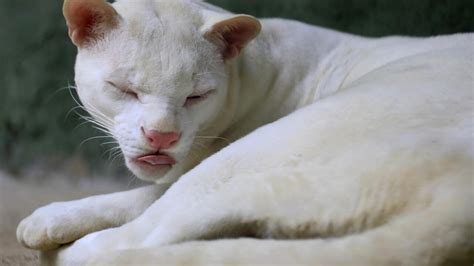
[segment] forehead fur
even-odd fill
[[[161,35],[165,34],[182,33],[180,34],[190,33],[198,27],[202,25],[202,16],[198,5],[199,1],[185,0],[122,0],[113,4],[114,8],[118,11],[129,31],[134,34],[149,36],[155,34]]]
[[[200,27],[202,24],[202,17],[197,9],[190,4],[193,2],[182,0],[166,0],[162,1],[158,0],[127,0],[116,3],[114,6],[123,19],[122,30],[128,34],[130,39],[141,42],[146,48],[160,43],[164,45],[189,44],[195,39]],[[161,47],[167,50],[173,47]]]
[[[217,58],[217,53],[211,49],[211,45],[205,40],[200,29],[204,24],[202,9],[206,9],[206,4],[200,1],[188,0],[121,0],[112,4],[122,18],[119,28],[108,38],[102,51],[106,50],[113,62],[118,68],[133,69],[137,73],[143,73],[135,78],[136,85],[145,87],[156,82],[175,84],[183,78],[176,75],[178,73],[186,73],[191,74],[197,69],[205,71],[211,61]],[[151,69],[155,75],[149,75]]]

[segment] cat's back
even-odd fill
[[[358,59],[346,78],[344,84],[346,85],[384,66],[418,56],[417,62],[424,60],[434,61],[438,60],[439,66],[431,69],[433,73],[457,71],[456,69],[442,67],[444,58],[451,58],[447,53],[451,53],[455,57],[460,54],[465,58],[471,60],[471,65],[474,55],[474,33],[468,33],[466,34],[458,34],[432,37],[428,38],[418,38],[395,36],[376,39],[366,39],[363,41],[355,44],[352,48],[358,51]],[[412,60],[413,64],[417,64]]]

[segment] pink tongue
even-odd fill
[[[149,155],[138,158],[137,160],[141,162],[148,163],[148,164],[156,166],[161,165],[172,165],[176,164],[176,162],[172,157],[165,155]]]

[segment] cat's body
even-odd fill
[[[76,73],[79,94],[86,107],[112,131],[120,143],[130,169],[142,178],[158,182],[178,180],[167,190],[166,184],[71,202],[58,203],[41,208],[18,227],[18,239],[28,247],[46,250],[80,239],[68,247],[43,253],[44,262],[71,265],[89,263],[98,265],[217,264],[399,265],[435,265],[445,263],[472,263],[473,239],[472,188],[474,147],[472,143],[473,85],[473,35],[458,35],[425,39],[399,38],[365,39],[286,20],[261,20],[261,35],[249,43],[260,30],[260,23],[250,17],[233,15],[200,2],[172,1],[120,1],[113,6],[123,20],[113,21],[116,12],[98,0],[67,0],[65,10],[73,42],[80,47]],[[102,10],[100,31],[110,26],[110,33],[93,32],[95,42],[88,42],[71,12],[78,12],[73,3]],[[125,77],[134,94],[120,98],[103,85],[104,79],[119,87]],[[147,152],[146,140],[135,137],[142,132],[152,147],[166,147],[167,153],[135,157]],[[147,134],[150,126],[167,133]],[[252,236],[259,239],[209,240]],[[153,164],[162,164],[153,176]],[[197,85],[189,86],[187,73]],[[197,100],[187,95],[205,95]],[[199,151],[188,150],[198,144]]]

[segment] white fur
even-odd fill
[[[91,47],[79,51],[76,68],[76,81],[81,99],[97,119],[107,125],[119,142],[131,170],[144,179],[165,183],[179,179],[160,197],[166,189],[159,186],[42,207],[18,227],[18,239],[27,246],[43,250],[54,248],[87,235],[68,247],[43,253],[43,263],[63,265],[128,265],[187,264],[192,265],[235,264],[380,265],[435,265],[450,263],[472,262],[473,238],[472,188],[474,147],[472,137],[474,36],[470,34],[421,39],[397,37],[369,39],[340,33],[292,21],[276,19],[262,20],[262,32],[235,61],[221,62],[217,48],[201,37],[213,24],[234,15],[200,2],[180,0],[120,0],[114,6],[123,19],[121,25]],[[178,165],[161,173],[148,173],[130,163],[130,159],[148,150],[140,132],[142,125],[166,131],[181,130],[184,138],[169,152],[178,158]],[[119,94],[103,82],[118,76],[140,90],[140,101]],[[216,93],[190,110],[182,107],[186,97],[196,91],[216,88]],[[257,238],[196,242],[203,239],[219,239],[252,235]],[[221,137],[233,142],[220,151],[226,144]]]

